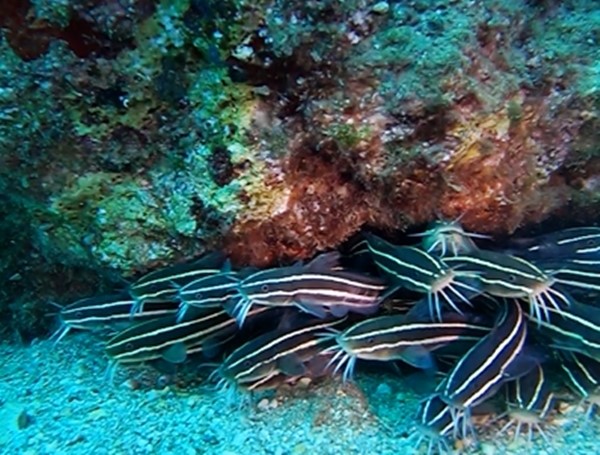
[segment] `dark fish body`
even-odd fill
[[[454,269],[448,266],[440,259],[418,248],[403,246],[396,246],[373,235],[367,235],[367,244],[375,263],[382,273],[393,286],[427,294],[426,306],[431,318],[441,319],[442,305],[446,304],[459,313],[463,313],[457,304],[461,302],[468,305],[469,299],[479,293],[479,279],[476,273],[465,272]]]
[[[321,318],[329,314],[339,317],[344,316],[349,312],[364,314],[371,314],[377,311],[380,301],[380,294],[386,287],[381,280],[361,274],[340,270],[332,264],[332,255],[327,253],[318,257],[308,264],[265,270],[252,274],[239,282],[238,291],[242,299],[237,303],[229,308],[230,314],[234,315],[241,325],[245,317],[244,313],[253,305],[273,307],[296,307],[305,312]]]
[[[570,296],[552,287],[555,280],[534,264],[521,258],[497,252],[482,250],[478,250],[468,255],[445,258],[444,262],[459,269],[478,274],[479,279],[485,292],[491,295],[500,297],[526,299],[530,307],[530,311],[538,321],[548,317],[548,309],[566,307],[570,305]]]
[[[564,355],[564,359],[561,363],[561,367],[566,376],[568,385],[573,391],[587,400],[595,404],[600,404],[600,361],[578,354]]]
[[[244,384],[245,389],[249,391],[259,391],[276,389],[282,385],[288,385],[296,383],[302,378],[317,379],[326,376],[329,371],[328,365],[331,355],[327,354],[321,352],[303,363],[303,371],[300,375],[290,376],[277,370],[261,378],[256,381]]]
[[[337,271],[331,271],[327,273],[317,273],[300,271],[283,276],[278,273],[272,278],[261,279],[258,285],[262,287],[260,291],[256,289],[244,293],[255,303],[267,306],[286,306],[292,304],[299,306],[303,309],[308,308],[307,312],[314,313],[309,309],[312,305],[326,309],[339,306],[342,313],[349,311],[365,314],[371,314],[377,310],[378,306],[379,294],[385,287],[382,282],[376,279],[349,272]]]
[[[427,451],[428,454],[432,453],[434,449],[441,453],[451,453],[447,438],[451,436],[455,430],[455,420],[449,407],[440,397],[436,394],[423,401],[419,407],[416,419],[416,424],[417,430],[420,434],[416,444],[417,449],[425,440],[428,446]]]
[[[180,308],[178,318],[180,320],[184,318],[187,311],[191,307],[208,310],[221,308],[227,305],[230,300],[235,298],[239,295],[237,290],[238,282],[237,275],[232,272],[220,272],[215,274],[206,276],[193,281],[179,289],[178,293],[178,297],[180,301]]]
[[[552,346],[567,351],[577,352],[594,358],[600,361],[600,308],[582,303],[573,300],[569,308],[563,309],[548,308],[549,320],[539,321],[536,330],[547,339],[549,339]]]
[[[564,288],[570,293],[588,296],[597,296],[600,292],[600,260],[594,260],[574,259],[570,260],[544,259],[535,263],[552,277],[555,283]]]
[[[348,250],[340,260],[342,265],[357,270],[372,270],[375,266],[366,239],[362,238],[362,239],[354,243]]]
[[[277,389],[283,385],[289,384],[294,382],[298,380],[298,376],[290,377],[275,370],[256,381],[244,384],[244,388],[248,391],[254,392]]]
[[[529,443],[533,440],[534,429],[549,443],[543,430],[544,422],[553,407],[554,399],[545,371],[541,365],[537,365],[531,371],[513,381],[507,382],[507,408],[508,421],[501,429],[499,434],[503,433],[508,429],[515,425],[515,440],[520,436],[523,426],[527,430]]]
[[[427,369],[433,367],[430,353],[441,347],[458,341],[475,343],[490,332],[490,327],[474,324],[467,320],[446,322],[415,322],[407,320],[404,315],[378,317],[357,323],[336,336],[336,342],[347,355],[366,360],[378,360],[382,361],[397,360],[402,360],[416,367]]]
[[[515,251],[515,253],[532,260],[561,259],[600,259],[600,227],[581,227],[579,228],[570,228],[542,235],[532,239],[526,240],[520,240],[520,249]]]
[[[143,276],[130,286],[129,292],[136,301],[144,303],[150,301],[156,300],[175,299],[180,288],[198,279],[221,272],[222,267],[225,263],[225,256],[221,253],[211,253],[202,258],[197,261],[190,263],[181,264],[157,270]]]
[[[526,374],[507,384],[507,400],[508,404],[520,410],[534,413],[543,418],[548,414],[551,409],[553,398],[549,381],[542,365],[536,365],[533,369]]]
[[[502,253],[484,250],[477,250],[468,255],[444,258],[444,263],[462,270],[477,273],[483,285],[485,291],[494,296],[518,298],[525,297],[531,294],[536,287],[542,286],[550,282],[550,277],[535,265],[523,259]]]
[[[333,343],[332,338],[322,336],[323,332],[327,332],[333,330],[341,324],[343,320],[328,321],[314,320],[293,329],[284,331],[276,330],[262,335],[244,344],[232,352],[224,361],[220,369],[220,373],[225,380],[241,385],[252,384],[267,378],[280,374],[291,376],[303,375],[306,371],[306,362],[318,355]]]
[[[118,293],[81,299],[61,309],[59,317],[64,330],[74,329],[98,331],[102,330],[113,331],[121,330],[137,323],[164,316],[176,314],[177,305],[169,301],[155,301],[146,306],[143,312],[132,314],[131,309],[135,302],[127,293]]]
[[[519,304],[513,301],[508,301],[503,307],[500,317],[492,331],[473,346],[457,363],[443,382],[441,388],[441,398],[449,405],[459,409],[466,409],[478,405],[495,393],[502,384],[506,381],[524,374],[535,365],[527,356],[522,354],[527,333],[527,326],[524,314]]]
[[[235,321],[223,310],[217,310],[177,323],[175,314],[138,324],[121,332],[107,342],[106,347],[107,354],[115,361],[119,363],[141,363],[162,358],[172,363],[182,363],[190,354],[214,349],[232,338],[238,330]]]
[[[376,265],[391,283],[413,291],[425,293],[430,292],[432,284],[436,279],[445,275],[450,270],[439,259],[420,249],[414,247],[394,245],[370,233],[367,237],[367,245]]]
[[[486,236],[465,231],[457,221],[436,221],[431,223],[426,231],[417,235],[422,237],[421,247],[428,253],[444,257],[449,255],[454,256],[464,254],[468,254],[478,249],[472,238],[488,238]]]

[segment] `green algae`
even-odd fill
[[[70,21],[71,17],[73,2],[70,0],[32,0],[31,2],[34,14],[37,20],[46,21],[51,24],[61,27],[66,27]]]
[[[364,8],[365,4],[359,0],[329,0],[317,2],[311,2],[309,6],[304,2],[298,1],[288,2],[290,1],[274,1],[270,6],[269,13],[264,17],[265,33],[269,44],[269,48],[275,56],[282,58],[291,57],[303,46],[310,45],[310,57],[316,63],[325,61],[339,51],[339,44],[350,31],[345,24],[353,14]]]
[[[46,226],[40,233],[41,243],[46,252],[67,251],[88,261],[90,254],[103,264],[126,271],[157,260],[169,260],[175,253],[173,239],[189,238],[201,246],[199,239],[211,235],[210,226],[200,225],[193,208],[199,199],[221,226],[228,226],[243,206],[238,198],[242,184],[235,181],[220,187],[210,173],[210,159],[213,148],[225,144],[231,152],[234,164],[253,159],[245,137],[249,124],[246,117],[254,96],[249,86],[232,83],[224,65],[196,61],[188,52],[191,41],[197,46],[200,40],[212,44],[209,38],[192,33],[184,26],[183,17],[189,7],[189,1],[164,2],[159,5],[155,14],[140,25],[136,32],[137,48],[119,54],[113,63],[116,73],[107,73],[106,62],[100,62],[78,73],[66,75],[72,90],[66,92],[59,103],[65,110],[50,110],[52,97],[40,89],[38,97],[22,96],[31,105],[27,110],[42,119],[27,123],[27,131],[18,123],[8,124],[3,137],[17,141],[13,129],[34,137],[45,123],[50,123],[49,112],[64,131],[93,144],[107,144],[103,159],[117,169],[126,168],[132,163],[144,166],[138,176],[98,171],[83,173],[71,183],[51,189],[47,211],[35,217],[40,225]],[[119,141],[116,132],[129,131],[134,137],[154,122],[154,112],[165,108],[165,92],[171,87],[157,85],[165,62],[177,60],[184,63],[177,69],[183,91],[177,89],[188,105],[186,118],[178,118],[166,113],[170,128],[177,136],[171,142],[177,149],[160,149],[154,144],[141,143],[128,146]],[[17,97],[14,87],[8,87],[0,95],[0,101],[5,100],[5,116],[9,116]],[[5,65],[10,68],[23,64],[8,48],[3,60],[13,58]],[[93,72],[97,72],[99,77],[93,90],[85,80]],[[143,162],[155,155],[155,164],[150,166]],[[259,168],[249,166],[248,174]]]
[[[324,135],[329,137],[334,140],[339,147],[343,150],[352,149],[362,142],[372,138],[372,128],[367,125],[354,125],[346,123],[332,123],[323,133]]]
[[[10,47],[0,30],[0,144],[8,150],[13,150],[20,159],[28,163],[39,155],[43,156],[59,143],[67,125],[62,104],[56,97],[52,78],[60,60],[69,61],[65,47],[59,43],[52,45],[49,50],[50,62],[23,62]],[[0,174],[5,173],[6,167],[1,167]],[[7,159],[6,155],[1,158]]]
[[[222,186],[217,185],[210,177],[211,173],[208,164],[209,157],[212,152],[207,146],[200,145],[188,153],[186,161],[187,173],[190,177],[190,183],[194,189],[195,193],[201,198],[205,205],[218,212],[226,220],[231,221],[242,208],[242,205],[238,198],[240,187],[236,180],[226,185]]]
[[[425,100],[443,97],[446,91],[444,87],[466,63],[464,47],[473,40],[472,31],[475,25],[475,18],[459,11],[443,14],[433,6],[418,13],[408,7],[395,4],[386,22],[370,37],[361,42],[354,53],[349,64],[361,72],[370,71],[386,73],[379,90],[382,95],[392,103],[400,103],[413,97]]]

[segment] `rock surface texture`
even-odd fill
[[[398,2],[365,1],[127,0],[7,0],[0,23],[0,240],[3,252],[0,262],[0,316],[27,338],[43,329],[48,300],[64,301],[117,285],[119,281],[159,266],[189,259],[213,249],[224,249],[237,265],[267,266],[312,257],[316,252],[337,247],[362,228],[399,233],[437,218],[458,219],[466,229],[502,236],[549,219],[567,219],[570,224],[587,223],[598,218],[600,175],[600,12],[590,1],[491,1],[449,0]]]

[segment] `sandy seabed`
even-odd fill
[[[6,343],[0,344],[0,454],[108,454],[213,454],[217,455],[390,454],[398,455],[427,452],[426,444],[416,448],[415,413],[423,395],[415,392],[405,379],[392,373],[359,373],[355,383],[343,384],[335,378],[318,384],[306,384],[245,396],[246,406],[239,406],[241,397],[218,391],[205,382],[178,380],[166,386],[159,386],[158,375],[151,370],[119,370],[113,384],[105,378],[107,360],[104,356],[101,341],[86,333],[70,334],[57,345],[49,341],[40,341],[26,347]],[[512,433],[497,435],[501,422],[495,424],[483,416],[477,442],[470,448],[454,453],[509,454],[600,454],[600,416],[585,420],[581,407],[563,405],[546,428],[550,444],[537,435],[531,444],[524,437],[514,440]]]

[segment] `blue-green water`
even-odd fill
[[[0,453],[417,453],[462,451],[469,453],[597,453],[598,342],[596,231],[600,216],[598,193],[600,3],[593,1],[296,1],[196,0],[158,1],[6,0],[0,16],[0,355]],[[218,290],[177,273],[201,270],[197,262],[214,250],[224,255],[211,273]],[[423,401],[434,395],[444,403],[436,419],[423,422]],[[468,234],[452,231],[418,236],[436,220],[461,226]],[[151,273],[164,277],[150,290],[135,287]],[[462,324],[479,335],[451,332],[443,323]],[[410,324],[422,324],[409,343],[406,336]],[[527,427],[503,427],[517,415]],[[106,373],[109,360],[120,365]]]

